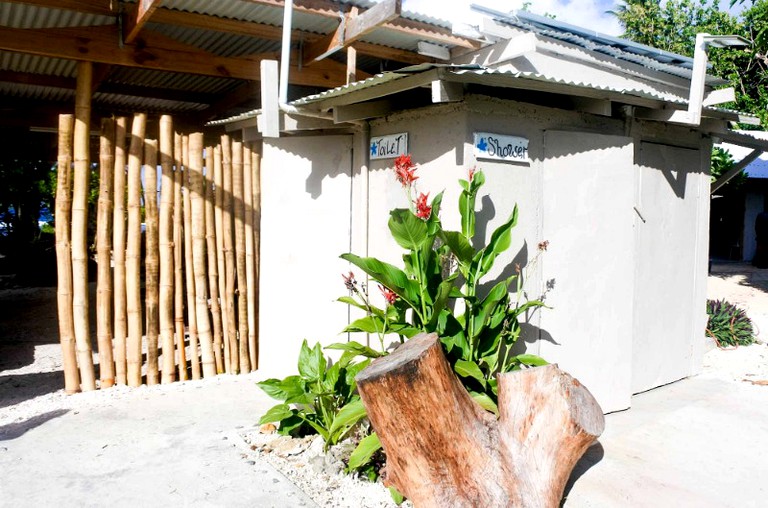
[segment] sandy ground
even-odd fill
[[[0,290],[0,472],[0,506],[94,506],[108,503],[114,506],[310,506],[316,505],[302,490],[307,482],[290,478],[252,452],[241,437],[253,432],[258,418],[273,403],[254,386],[258,374],[135,389],[121,387],[67,397],[63,394],[60,349],[58,345],[54,288]],[[706,354],[703,373],[695,379],[723,400],[743,394],[750,405],[768,407],[768,387],[760,382],[768,380],[768,349],[764,344],[727,351],[715,349]],[[754,320],[762,341],[768,341],[768,270],[757,270],[745,265],[715,265],[708,287],[709,298],[724,298],[744,307]],[[588,501],[599,498],[597,489],[607,482],[619,485],[622,478],[593,467],[576,481],[569,498],[568,506],[612,506]],[[659,413],[676,403],[663,397],[687,386],[685,381],[638,399],[638,409],[649,405],[651,414],[659,414],[655,432],[675,432],[663,427],[668,416]],[[627,416],[610,416],[606,443],[627,438]],[[744,428],[758,433],[768,448],[768,435],[763,420],[746,424]],[[363,506],[348,491],[343,496],[350,506]],[[604,468],[612,463],[611,447],[605,449]],[[636,446],[642,449],[650,436],[640,433]],[[340,503],[326,496],[320,504],[333,507]],[[614,467],[627,474],[626,465],[619,460]],[[617,447],[637,456],[624,441]],[[668,488],[675,483],[674,475],[659,488]],[[768,469],[764,458],[759,470]],[[622,488],[633,490],[631,481]],[[635,499],[629,492],[622,499]]]

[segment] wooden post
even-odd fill
[[[223,226],[224,236],[223,240],[225,261],[226,279],[226,313],[229,338],[229,349],[231,366],[230,373],[235,374],[240,373],[239,360],[238,331],[235,310],[236,265],[233,238],[233,207],[232,182],[233,178],[232,161],[232,146],[230,137],[225,135],[222,138],[223,198]]]
[[[256,324],[255,291],[254,246],[253,215],[253,186],[252,153],[250,145],[245,144],[243,157],[244,163],[243,191],[245,216],[244,218],[245,228],[246,279],[247,283],[247,308],[249,365],[255,369],[256,360],[254,346],[256,341]]]
[[[144,197],[146,230],[145,237],[145,295],[147,351],[147,385],[159,384],[158,343],[160,329],[159,324],[159,253],[157,187],[157,153],[158,145],[157,140],[145,140],[144,179]]]
[[[111,232],[112,222],[114,154],[113,150],[115,131],[115,122],[110,118],[104,118],[101,123],[100,150],[100,178],[97,217],[97,227],[96,238],[98,267],[96,312],[97,318],[97,338],[99,354],[100,387],[105,388],[113,386],[115,382],[115,374],[112,347],[113,338],[112,325],[112,307],[113,295],[111,265],[112,237]]]
[[[116,119],[115,132],[114,187],[113,239],[114,279],[113,291],[114,297],[114,353],[116,382],[123,385],[127,384],[126,365],[126,341],[127,331],[126,296],[126,273],[125,269],[126,257],[126,156],[125,145],[127,121],[126,117],[120,117]]]
[[[390,355],[376,360],[356,377],[359,392],[387,456],[387,481],[420,507],[444,507],[508,506],[554,508],[559,506],[566,483],[575,464],[604,429],[604,419],[602,411],[590,392],[576,380],[553,365],[538,367],[502,374],[497,377],[499,418],[481,408],[466,391],[445,359],[442,346],[436,334],[422,334],[408,341]]]
[[[182,202],[182,153],[183,147],[181,134],[174,133],[174,163],[175,167],[173,185],[173,201],[174,205],[173,218],[174,280],[174,316],[176,340],[175,341],[178,353],[179,380],[183,381],[187,380],[186,352],[184,322],[184,284],[182,267],[183,261],[183,231]]]
[[[173,132],[172,119],[168,114],[160,117],[159,144],[160,148],[161,182],[161,199],[159,225],[159,253],[160,259],[159,304],[160,331],[162,342],[162,361],[161,380],[163,384],[175,381],[174,311],[174,245],[173,232],[174,204],[173,143]]]
[[[254,253],[253,266],[255,271],[254,284],[255,329],[253,334],[253,342],[248,344],[252,359],[252,370],[257,370],[259,363],[259,312],[260,290],[260,237],[261,215],[261,151],[255,148],[252,152],[253,184],[252,190],[253,196],[253,221]]]
[[[207,269],[206,265],[205,210],[203,180],[203,133],[194,133],[189,136],[189,160],[192,220],[193,254],[197,327],[201,351],[203,375],[208,378],[216,375],[211,328],[208,306]]]
[[[208,277],[210,290],[211,312],[213,327],[213,345],[216,373],[224,373],[224,368],[222,354],[222,333],[221,310],[218,285],[219,277],[218,269],[214,204],[214,190],[213,186],[214,180],[214,148],[209,146],[205,150],[206,167],[205,172],[205,230],[208,267]]]
[[[193,249],[191,203],[190,177],[191,173],[189,163],[189,136],[182,136],[182,157],[184,168],[183,182],[184,186],[183,205],[184,227],[184,254],[187,310],[191,365],[192,379],[196,380],[201,378],[199,354],[195,291],[195,279]]]
[[[348,46],[346,52],[347,52],[346,83],[349,84],[357,81],[356,73],[357,55],[356,49],[352,46]]]
[[[231,373],[229,338],[228,328],[226,316],[227,302],[226,293],[226,274],[224,254],[223,205],[223,197],[224,193],[223,186],[222,152],[221,145],[217,145],[214,149],[214,170],[215,200],[215,233],[217,256],[218,273],[219,277],[218,285],[222,314],[222,327],[224,362],[224,369],[226,373]]]
[[[240,373],[250,372],[250,362],[248,350],[248,315],[246,261],[244,179],[243,150],[243,142],[232,142],[232,161],[233,175],[232,179],[234,206],[235,240],[235,253],[237,277],[238,309],[239,361]]]
[[[88,202],[90,174],[90,131],[92,62],[78,62],[74,135],[74,170],[72,212],[73,311],[74,327],[82,389],[87,391],[96,389],[95,377],[90,338],[89,319],[89,291],[87,242]]]
[[[58,282],[57,287],[57,297],[59,336],[61,345],[66,394],[72,394],[80,391],[80,378],[78,370],[72,302],[72,268],[70,231],[71,197],[70,193],[71,187],[72,143],[74,115],[59,115],[57,175],[57,184],[55,200],[55,228]]]
[[[126,349],[127,365],[127,380],[129,386],[140,386],[142,382],[142,336],[143,329],[141,291],[140,285],[141,272],[141,168],[144,149],[144,140],[146,128],[146,114],[138,113],[134,115],[131,133],[131,139],[129,151],[127,180],[128,194],[127,199],[128,217],[126,259],[126,297],[128,336]]]

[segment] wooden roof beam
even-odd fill
[[[303,59],[304,65],[309,65],[345,48],[383,24],[398,18],[401,12],[401,0],[385,0],[359,15],[357,8],[351,9],[344,17],[336,31],[305,46]]]
[[[144,25],[148,22],[159,6],[162,0],[138,0],[133,8],[125,15],[123,23],[123,39],[124,43],[131,43],[136,39]]]

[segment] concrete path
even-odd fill
[[[237,438],[237,428],[253,426],[270,402],[254,384],[255,378],[251,375],[238,377],[223,376],[201,383],[187,383],[130,390],[123,388],[81,394],[63,399],[61,407],[23,421],[0,426],[0,506],[5,507],[192,507],[257,507],[316,506],[313,502],[270,465],[245,457],[244,443]]]
[[[688,379],[635,396],[630,410],[608,415],[605,433],[581,461],[572,479],[573,486],[567,496],[566,507],[576,508],[615,507],[651,508],[768,507],[768,387],[701,376]]]

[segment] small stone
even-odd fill
[[[280,480],[276,478],[273,478],[272,481],[274,483],[279,483]]]
[[[251,465],[252,466],[256,464],[255,461],[251,460],[250,460],[246,462],[247,465]]]
[[[271,434],[275,432],[276,432],[277,428],[273,423],[266,423],[268,424],[261,425],[259,429],[259,432],[263,434]]]

